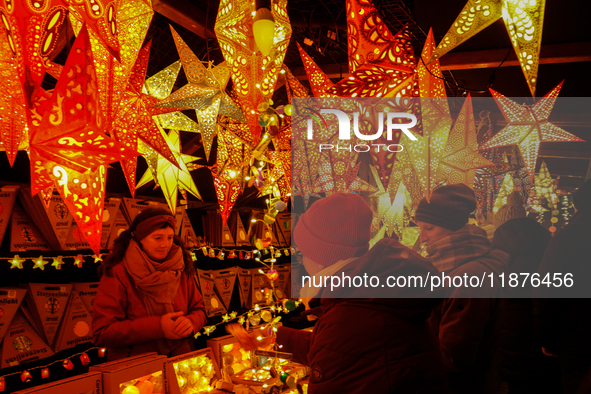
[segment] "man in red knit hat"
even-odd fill
[[[444,371],[437,345],[426,321],[438,301],[433,299],[409,299],[425,291],[412,288],[362,285],[358,286],[343,283],[337,287],[324,286],[318,287],[318,279],[327,276],[340,277],[378,277],[381,284],[386,284],[386,278],[412,275],[423,278],[437,272],[433,266],[420,256],[393,239],[382,239],[369,250],[372,211],[358,194],[336,193],[314,203],[300,219],[294,231],[294,242],[303,255],[303,263],[311,278],[311,283],[304,288],[303,295],[319,299],[321,305],[307,312],[320,316],[312,333],[283,327],[277,331],[277,343],[283,345],[283,350],[294,354],[294,360],[312,367],[308,393],[373,393],[447,393]]]

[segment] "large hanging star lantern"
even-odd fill
[[[118,56],[119,49],[116,2],[112,1],[93,0],[92,3],[72,2],[61,0],[23,1],[6,0],[0,5],[1,23],[6,27],[12,52],[17,60],[22,83],[32,87],[41,85],[50,56],[64,33],[63,24],[68,14],[73,18],[77,18],[81,24],[86,24],[88,28],[92,30],[102,46],[109,49],[113,54]]]
[[[328,77],[316,64],[313,60],[304,50],[298,42],[297,45],[310,85],[314,97],[335,97],[335,94],[328,94],[327,90],[333,87],[334,83]]]
[[[121,98],[119,109],[114,120],[111,135],[120,142],[134,149],[138,146],[138,138],[148,145],[159,154],[175,165],[178,164],[161,131],[154,121],[153,116],[176,110],[172,108],[165,108],[153,107],[160,100],[142,92],[150,53],[151,40],[139,52],[136,63],[132,69],[126,90]],[[126,158],[121,164],[131,195],[135,195],[136,176],[137,162],[135,158]],[[177,75],[172,74],[171,78],[161,82],[166,85],[171,91]]]
[[[291,103],[292,97],[305,97],[309,96],[308,89],[301,84],[299,80],[295,77],[287,66],[284,64],[281,72],[284,76],[287,94],[288,98],[288,102]]]
[[[6,29],[2,23],[0,23],[0,78],[3,82],[0,85],[0,142],[2,142],[2,147],[6,152],[10,166],[12,166],[16,157],[18,150],[23,149],[21,145],[28,140],[27,131],[27,117],[26,110],[27,106],[22,84],[21,85],[18,71],[17,60],[13,54]]]
[[[173,153],[180,167],[175,166],[168,160],[148,147],[144,146],[145,151],[142,152],[151,165],[152,170],[148,169],[136,185],[136,189],[152,181],[160,186],[166,199],[171,212],[176,212],[176,208],[179,190],[183,195],[186,200],[186,192],[190,193],[201,200],[200,194],[189,171],[190,171],[187,165],[199,159],[199,158],[181,153],[180,136],[178,130],[170,129],[167,139],[169,147]],[[150,159],[150,157],[158,156],[156,160]],[[157,161],[156,168],[153,168],[155,160]]]
[[[206,157],[208,161],[215,133],[218,114],[224,115],[245,123],[246,119],[240,108],[225,92],[225,88],[229,80],[231,71],[225,61],[212,69],[206,69],[200,61],[171,26],[172,32],[188,82],[189,83],[179,89],[158,104],[159,107],[173,107],[185,109],[195,109],[199,123]]]
[[[182,64],[179,60],[145,80],[143,91],[151,96],[162,100],[168,97],[171,93],[173,88]],[[153,117],[154,121],[163,129],[173,129],[191,132],[200,133],[199,125],[193,120],[180,111],[174,112],[164,113]]]
[[[327,89],[327,93],[342,97],[386,97],[419,95],[416,90],[414,74],[415,66],[415,57],[409,33],[406,28],[394,35],[389,30],[373,4],[369,1],[347,0],[346,4],[348,37],[349,76],[337,83],[334,87]]]
[[[143,43],[154,13],[150,2],[143,0],[128,0],[119,2],[115,10],[115,16],[119,49],[119,58],[117,59],[109,48],[105,46],[99,36],[92,31],[89,31],[94,58],[98,84],[98,89],[100,93],[100,107],[105,117],[107,131],[110,132],[111,127],[117,113],[122,96],[125,92],[131,72]],[[71,15],[70,20],[74,31],[77,35],[84,24]]]
[[[71,170],[83,173],[98,166],[120,160],[124,158],[137,156],[137,152],[104,135],[102,131],[105,126],[98,105],[98,94],[92,56],[87,30],[84,28],[75,41],[61,76],[50,98],[47,102],[46,109],[38,126],[32,127],[30,141],[31,181],[33,194],[52,185],[55,178],[64,183],[63,176],[57,174],[56,166],[66,171]]]
[[[475,169],[493,165],[493,163],[479,154],[477,150],[478,148],[471,97],[468,95],[465,100],[457,119],[450,133],[438,170],[437,177],[438,181],[444,181],[448,184],[452,184],[463,183],[472,188],[474,184],[475,174]]]
[[[31,187],[33,195],[53,185],[58,190],[64,201],[93,250],[99,252],[102,227],[102,219],[106,173],[105,165],[125,158],[137,156],[137,152],[104,135],[103,131],[105,126],[98,104],[98,93],[93,59],[87,29],[83,28],[74,43],[60,77],[53,92],[45,106],[45,110],[38,126],[33,121],[30,141]]]
[[[507,173],[504,177],[497,195],[492,209],[493,213],[496,213],[501,207],[507,203],[507,199],[510,194],[514,191],[514,187],[513,178],[511,173]]]
[[[479,148],[484,149],[489,149],[502,146],[517,145],[531,179],[533,180],[538,153],[541,142],[551,142],[584,141],[549,122],[548,119],[562,86],[562,82],[553,89],[531,107],[520,105],[499,93],[491,89],[492,93],[508,124]]]
[[[405,133],[401,137],[401,143],[405,148],[401,156],[409,159],[419,179],[424,196],[429,200],[431,195],[437,184],[437,173],[441,158],[445,149],[452,122],[440,68],[437,61],[427,66],[421,62],[418,66],[418,75],[423,132],[423,136],[416,136],[416,140],[412,140]],[[421,57],[430,57],[434,50],[435,46],[432,32],[430,32],[422,52]]]
[[[266,102],[272,97],[277,79],[283,63],[292,32],[286,8],[287,1],[277,1],[271,2],[271,13],[275,21],[274,38],[274,44],[268,56],[262,55],[256,46],[253,31],[253,17],[256,11],[254,2],[250,2],[238,0],[221,0],[219,6],[215,27],[216,36],[225,59],[232,71],[231,77],[255,141],[259,137],[261,128],[258,124],[258,113],[257,108],[260,103]]]
[[[534,97],[536,88],[545,4],[545,0],[469,0],[463,9],[439,44],[429,61],[437,59],[484,29],[502,17],[509,34],[512,44],[531,92]]]

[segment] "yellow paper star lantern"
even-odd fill
[[[430,62],[441,57],[446,53],[478,33],[499,19],[503,19],[514,49],[532,95],[535,97],[540,49],[541,45],[542,30],[545,6],[545,0],[469,0],[444,37],[430,59],[423,59]]]
[[[268,101],[272,96],[275,89],[275,85],[283,63],[292,32],[287,12],[287,1],[277,1],[271,2],[271,13],[275,22],[273,41],[273,46],[268,55],[262,55],[257,49],[253,32],[253,16],[256,10],[254,2],[238,0],[220,0],[219,7],[214,30],[223,55],[230,68],[234,87],[254,138],[258,139],[261,127],[258,123],[258,115],[257,107],[260,103]]]
[[[38,258],[33,260],[34,264],[33,269],[39,269],[44,270],[46,265],[50,262],[49,261],[43,260],[43,256],[41,256]]]
[[[172,107],[196,110],[200,128],[204,150],[208,161],[215,134],[218,114],[225,115],[246,124],[246,119],[240,107],[226,94],[225,89],[230,77],[231,69],[225,61],[212,69],[206,69],[201,62],[171,26],[172,33],[179,53],[188,84],[180,88],[158,104],[159,107]]]
[[[499,191],[496,198],[492,211],[495,213],[504,205],[507,203],[507,198],[514,190],[513,175],[510,173],[505,174],[505,175]]]
[[[179,131],[171,129],[167,137],[167,142],[176,159],[180,167],[176,167],[163,157],[155,152],[148,152],[142,150],[144,157],[149,156],[156,157],[156,168],[148,169],[141,178],[136,186],[138,188],[154,180],[161,188],[166,199],[171,212],[176,212],[176,208],[178,196],[178,192],[184,193],[187,191],[199,199],[202,199],[199,192],[188,169],[187,165],[199,159],[199,158],[188,155],[182,154]],[[142,149],[150,148],[145,146]],[[149,164],[151,159],[148,159]]]
[[[102,256],[104,255],[102,254],[95,254],[91,256],[94,258],[94,262],[95,264],[103,261]]]
[[[140,50],[135,64],[131,71],[126,90],[122,96],[118,112],[116,113],[111,134],[116,140],[136,150],[138,148],[138,138],[172,163],[178,165],[153,117],[166,112],[174,111],[174,109],[153,107],[159,100],[155,97],[149,95],[142,92],[145,80],[151,45],[151,40]],[[135,192],[137,161],[134,156],[121,161],[121,165],[130,191],[133,197]],[[172,78],[161,82],[169,86],[160,86],[160,90],[169,87],[170,91],[176,80]]]
[[[452,121],[438,61],[426,66],[421,61],[418,66],[418,75],[423,136],[416,136],[417,140],[412,140],[404,133],[401,137],[401,143],[405,148],[399,155],[403,161],[408,159],[416,172],[424,195],[428,201],[437,183],[437,173],[441,158],[446,147]],[[431,31],[420,55],[424,58],[428,58],[433,52],[435,47],[432,33]]]
[[[519,104],[491,89],[491,92],[503,114],[507,122],[507,126],[500,131],[479,148],[486,149],[512,145],[517,145],[531,180],[533,181],[540,143],[545,142],[585,141],[548,122],[548,119],[562,86],[563,81],[553,89],[531,107]]]
[[[465,100],[457,119],[449,135],[448,141],[442,156],[437,175],[438,181],[443,181],[449,184],[463,183],[473,189],[476,169],[493,165],[493,163],[479,154],[477,141],[471,97],[468,95]]]
[[[27,260],[25,259],[21,259],[19,255],[15,255],[10,261],[11,265],[11,269],[17,268],[19,269],[23,269],[23,263]]]

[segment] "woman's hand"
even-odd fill
[[[182,319],[174,319],[181,316],[185,313],[182,311],[178,312],[168,313],[162,316],[160,322],[163,333],[165,338],[175,340],[181,339],[186,337],[180,334],[185,330],[180,328],[177,332],[177,326],[185,327],[185,323],[177,323],[177,321]],[[183,320],[189,320],[183,316]],[[192,324],[191,327],[192,330]]]
[[[183,338],[187,337],[192,334],[194,330],[193,325],[190,319],[184,316],[180,316],[175,320],[174,331],[177,335],[180,335],[182,339]]]

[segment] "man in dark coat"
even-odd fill
[[[535,328],[545,354],[558,357],[562,372],[563,394],[591,392],[591,384],[589,378],[589,371],[591,367],[591,298],[541,298],[548,295],[548,289],[540,287],[534,290],[534,296],[541,297],[534,300]],[[573,195],[573,202],[577,211],[568,225],[551,239],[545,252],[539,271],[541,277],[549,273],[553,276],[557,273],[572,273],[573,287],[558,289],[568,291],[568,296],[579,297],[588,297],[591,273],[591,179],[588,179]]]
[[[548,357],[543,354],[534,332],[534,325],[532,295],[532,286],[521,286],[514,287],[506,286],[503,290],[506,296],[501,301],[501,310],[498,352],[499,356],[499,375],[503,381],[507,382],[510,394],[526,393],[551,394],[560,393],[561,389],[559,367],[556,358]],[[544,251],[551,237],[550,232],[531,218],[519,217],[507,221],[500,225],[496,231],[492,242],[493,246],[506,252],[510,255],[509,265],[506,271],[506,275],[513,273],[519,275],[525,273],[537,273]],[[519,276],[522,281],[524,276]]]
[[[419,281],[437,272],[432,265],[412,251],[391,239],[380,240],[368,253],[372,212],[360,196],[354,194],[336,193],[315,203],[300,219],[294,232],[294,240],[304,257],[304,264],[311,277],[303,290],[304,296],[320,298],[320,306],[309,311],[320,317],[312,333],[283,327],[277,331],[277,343],[283,345],[282,350],[293,353],[295,361],[311,366],[309,394],[373,393],[446,393],[445,375],[435,340],[425,321],[438,301],[434,299],[403,299],[429,291],[412,287],[386,287],[388,277],[413,276]],[[317,287],[318,281],[327,276],[352,279],[353,283],[336,286]],[[367,284],[355,285],[354,277],[361,278],[367,277]],[[380,298],[385,296],[402,298]]]
[[[414,215],[418,225],[421,229],[420,242],[428,244],[424,251],[427,258],[441,272],[450,277],[480,277],[488,279],[481,287],[470,286],[452,287],[448,297],[434,312],[431,319],[432,330],[438,333],[441,354],[444,362],[451,392],[466,394],[496,392],[498,384],[492,362],[498,329],[499,303],[498,297],[500,285],[497,281],[498,275],[504,271],[509,257],[506,253],[499,250],[491,250],[491,244],[484,230],[468,223],[470,213],[476,209],[475,193],[465,184],[453,184],[439,187],[432,194],[430,200],[422,199]],[[493,282],[491,287],[489,277]]]

